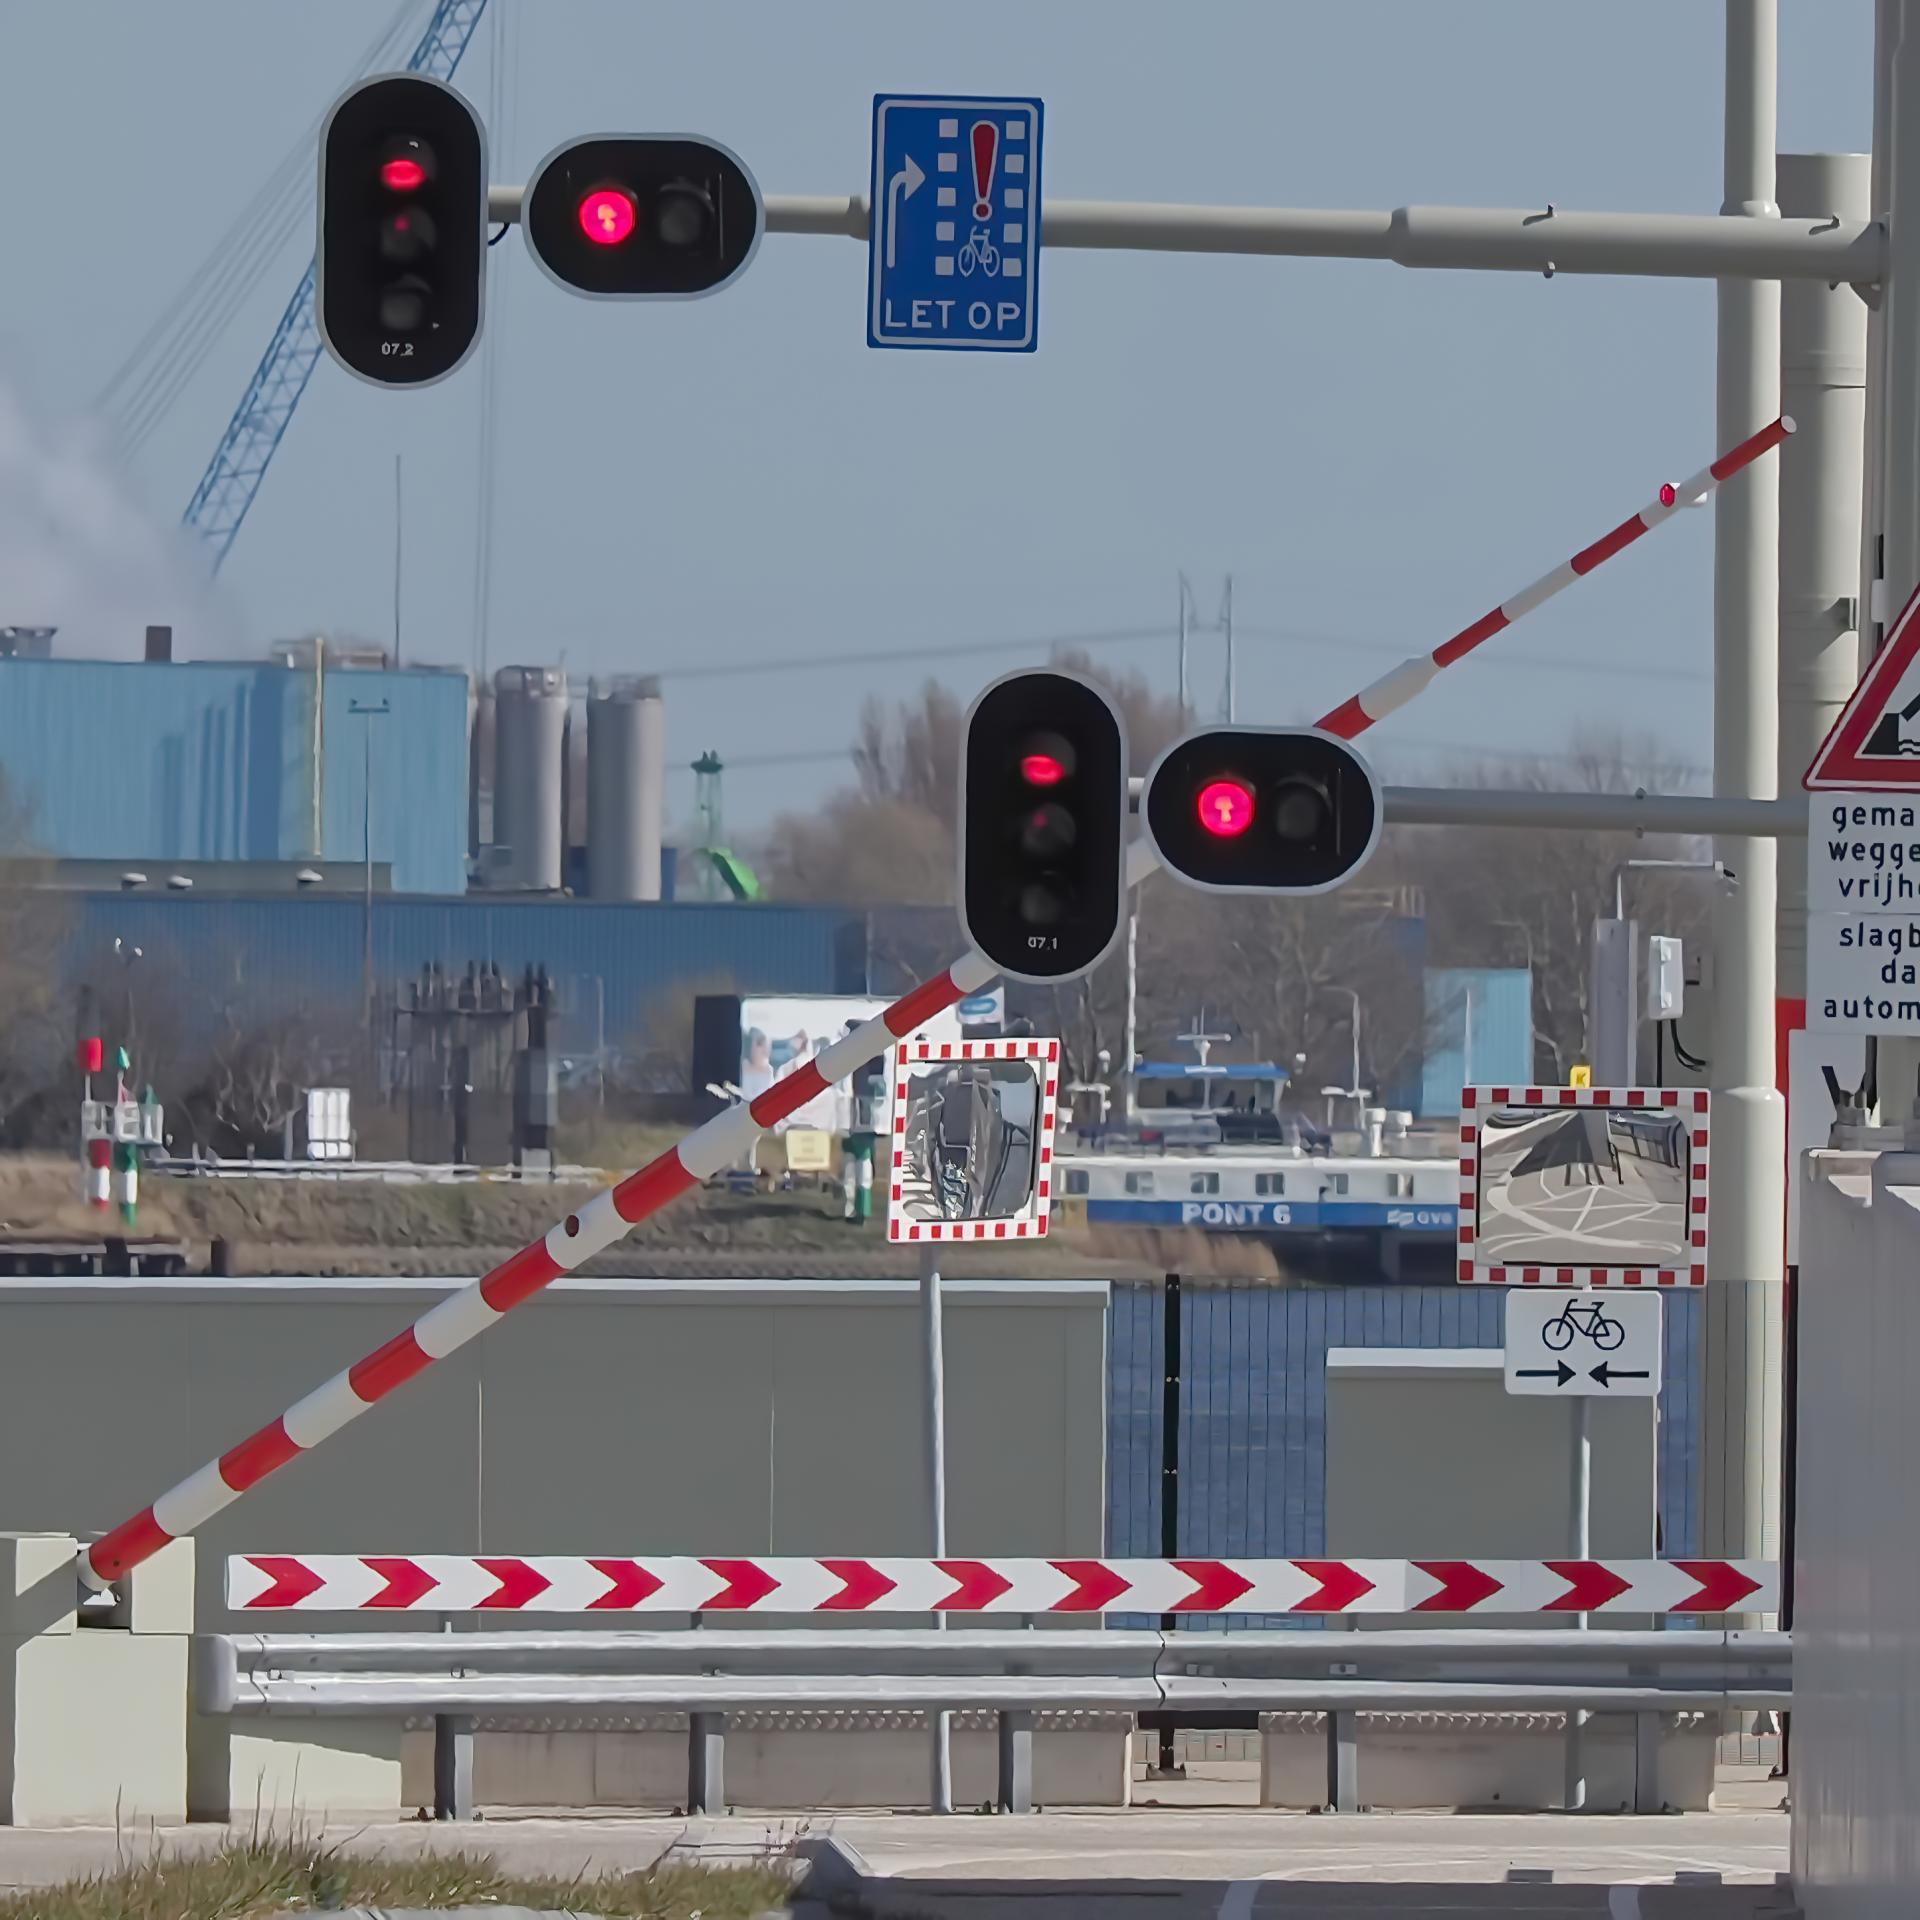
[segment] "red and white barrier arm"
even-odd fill
[[[1719,485],[1783,442],[1795,429],[1793,421],[1784,415],[1746,439],[1684,483],[1661,485],[1656,500],[1425,656],[1413,657],[1317,721],[1318,728],[1346,739],[1354,738],[1422,692],[1438,673],[1652,530],[1681,508],[1701,504]]]
[[[485,1332],[509,1311],[611,1245],[684,1192],[737,1162],[761,1133],[996,976],[991,962],[970,953],[788,1073],[750,1103],[736,1103],[700,1126],[672,1149],[606,1191],[488,1274],[438,1303],[394,1339],[312,1392],[276,1419],[168,1491],[147,1508],[81,1551],[76,1567],[83,1582],[98,1592],[168,1544],[191,1533],[280,1466],[314,1447],[430,1365]]]
[[[448,1297],[399,1335],[79,1553],[81,1581],[98,1592],[176,1538],[185,1537],[296,1454],[309,1450],[430,1364],[467,1343],[528,1297],[598,1253],[692,1186],[734,1163],[758,1134],[884,1051],[936,1013],[989,983],[997,971],[984,957],[971,953],[775,1083],[752,1102],[735,1104],[474,1284]],[[1413,697],[1443,668],[1666,518],[1678,503],[1692,504],[1791,434],[1794,423],[1782,416],[1678,488],[1663,485],[1657,502],[1422,660],[1410,661],[1317,723],[1324,729],[1350,739]],[[1157,857],[1143,840],[1128,848],[1127,884],[1135,885],[1157,867]]]

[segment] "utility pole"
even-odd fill
[[[1772,839],[1721,836],[1713,852],[1741,881],[1716,898],[1711,1063],[1716,1151],[1723,1175],[1715,1184],[1706,1303],[1703,1552],[1767,1558],[1777,1550],[1786,1120],[1774,1064],[1776,844]],[[1719,796],[1772,798],[1777,777],[1779,462],[1756,462],[1720,490],[1715,507],[1714,793]],[[1763,226],[1774,221],[1778,0],[1726,0],[1725,195],[1721,212]],[[1722,278],[1718,283],[1717,436],[1726,445],[1760,428],[1780,412],[1780,289],[1777,283]]]
[[[1880,285],[1880,304],[1870,323],[1868,382],[1869,451],[1864,580],[1871,653],[1920,578],[1920,367],[1912,358],[1920,348],[1920,238],[1913,210],[1920,207],[1920,139],[1914,136],[1914,115],[1920,112],[1920,6],[1913,0],[1879,0],[1876,15],[1872,204],[1889,222],[1888,256]],[[1884,1036],[1877,1044],[1881,1123],[1901,1126],[1914,1110],[1920,1041]],[[1897,209],[1907,210],[1904,225],[1892,217]]]
[[[1870,311],[1854,288],[1795,283],[1782,289],[1782,403],[1797,421],[1795,456],[1781,471],[1779,790],[1797,796],[1803,774],[1860,677],[1865,609],[1858,598],[1867,432],[1866,376]],[[1781,1031],[1789,1050],[1787,1084],[1790,1151],[1825,1142],[1832,1109],[1819,1069],[1829,1061],[1849,1087],[1860,1080],[1861,1043],[1846,1036],[1803,1034],[1807,985],[1807,853],[1797,837],[1780,846],[1777,975]],[[1871,206],[1871,159],[1865,154],[1782,154],[1778,163],[1778,190],[1784,219],[1817,207],[1825,213],[1865,218]],[[1787,1257],[1789,1280],[1797,1257],[1797,1215],[1790,1157]]]

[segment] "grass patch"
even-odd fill
[[[382,1858],[301,1838],[268,1835],[231,1839],[215,1852],[150,1854],[104,1874],[0,1897],[0,1920],[247,1920],[290,1911],[507,1905],[645,1920],[743,1920],[786,1905],[791,1878],[773,1861],[725,1867],[667,1861],[637,1872],[567,1878],[509,1874],[482,1852],[434,1852],[403,1858]]]

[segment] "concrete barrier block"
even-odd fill
[[[188,1680],[193,1570],[193,1543],[178,1541],[129,1576],[116,1607],[78,1616],[74,1536],[55,1534],[0,1534],[0,1805],[0,1818],[10,1825],[60,1825],[147,1821],[177,1823],[186,1817]]]
[[[1560,1806],[1564,1777],[1565,1716],[1557,1713],[1463,1714],[1360,1714],[1357,1732],[1359,1791],[1362,1806],[1398,1810],[1419,1808],[1545,1810]],[[1319,1807],[1327,1798],[1324,1717],[1316,1713],[1262,1715],[1261,1804],[1284,1807]],[[1705,1810],[1712,1785],[1714,1730],[1705,1715],[1663,1714],[1659,1750],[1659,1803],[1674,1810]],[[1636,1752],[1632,1716],[1596,1715],[1583,1734],[1590,1809],[1630,1809],[1634,1805]]]
[[[726,1733],[726,1792],[730,1805],[772,1811],[925,1806],[929,1794],[931,1732],[924,1715],[907,1711],[748,1712],[730,1717]],[[685,1805],[688,1780],[688,1738],[684,1714],[634,1715],[635,1724],[619,1728],[588,1723],[535,1730],[481,1729],[475,1740],[475,1797],[481,1805],[501,1807],[629,1807],[665,1810]],[[1088,1713],[1039,1715],[1034,1748],[1035,1796],[1047,1806],[1117,1806],[1129,1803],[1131,1716]],[[991,1712],[954,1715],[952,1749],[955,1804],[979,1806],[995,1800],[998,1777],[997,1725]],[[401,1798],[407,1808],[432,1804],[431,1734],[413,1731],[406,1736]]]
[[[402,1726],[399,1719],[222,1717],[194,1715],[191,1740],[190,1815],[203,1820],[247,1819],[257,1812],[280,1823],[342,1819],[395,1820],[402,1811]],[[431,1805],[431,1762],[429,1750],[427,1801]]]

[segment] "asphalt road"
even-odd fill
[[[1787,1823],[1781,1814],[1716,1814],[1660,1818],[1377,1815],[1350,1817],[1192,1812],[1040,1816],[1030,1821],[841,1820],[833,1831],[861,1852],[880,1880],[867,1896],[873,1914],[920,1920],[1251,1920],[1484,1914],[1506,1920],[1587,1914],[1614,1920],[1747,1920],[1779,1910],[1787,1898],[1774,1881],[1785,1865]],[[1719,1886],[1676,1879],[1716,1875]]]
[[[1730,1812],[1669,1817],[1412,1815],[1314,1816],[1271,1812],[1133,1809],[1012,1819],[913,1815],[768,1815],[692,1821],[662,1817],[495,1818],[478,1826],[405,1824],[352,1830],[351,1845],[399,1853],[448,1846],[488,1851],[509,1869],[568,1873],[647,1865],[675,1847],[713,1859],[748,1857],[807,1833],[832,1834],[858,1851],[876,1877],[864,1886],[865,1911],[884,1920],[1399,1920],[1486,1914],[1496,1920],[1560,1920],[1583,1914],[1613,1920],[1760,1920],[1785,1906],[1773,1878],[1786,1867],[1787,1823],[1784,1814]],[[36,1885],[112,1864],[116,1836],[96,1830],[0,1830],[0,1887]],[[225,1830],[206,1825],[158,1835],[161,1845],[211,1846]],[[1719,1876],[1722,1885],[1675,1884],[1687,1874]]]

